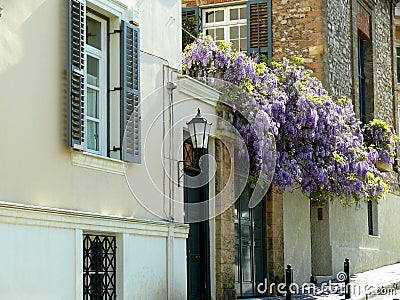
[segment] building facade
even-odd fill
[[[276,0],[252,1],[182,0],[182,16],[183,24],[189,20],[195,21],[198,32],[209,34],[215,39],[230,42],[236,50],[246,51],[250,56],[253,52],[265,54],[268,59],[280,60],[284,57],[304,57],[304,63],[323,84],[334,100],[344,96],[352,99],[356,114],[362,124],[374,119],[382,119],[398,129],[398,119],[395,20],[395,2],[383,0],[360,0],[308,1]],[[369,203],[361,203],[349,208],[334,202],[312,204],[307,197],[295,190],[283,193],[274,187],[270,188],[264,203],[255,210],[249,210],[242,195],[234,206],[216,219],[215,235],[216,299],[258,296],[257,286],[266,277],[269,283],[284,282],[284,267],[290,263],[294,270],[294,280],[299,284],[333,278],[342,270],[345,256],[350,258],[352,273],[358,272],[397,262],[400,258],[399,238],[395,234],[400,225],[394,212],[399,209],[399,187],[397,166],[390,172],[385,173],[385,177],[391,188],[386,200],[376,205]],[[228,172],[229,167],[221,164],[220,173]]]
[[[186,246],[189,228],[184,219],[185,190],[181,187],[178,162],[183,160],[184,152],[182,147],[188,127],[186,123],[195,116],[198,107],[211,123],[217,107],[209,100],[219,94],[203,84],[181,75],[181,3],[177,0],[136,1],[100,0],[34,0],[30,1],[7,1],[2,4],[0,43],[1,136],[0,241],[3,246],[0,299],[187,299],[187,279]],[[209,140],[209,153],[214,154],[214,140]],[[209,188],[209,194],[213,195],[215,189]],[[24,81],[24,87],[16,86]]]

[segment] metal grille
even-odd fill
[[[113,236],[91,235],[84,235],[83,244],[83,299],[88,300],[107,300],[116,299],[116,284],[115,280],[116,276],[116,238]]]

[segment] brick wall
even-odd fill
[[[321,1],[297,0],[272,0],[273,27],[273,59],[280,60],[284,57],[290,57],[297,56],[305,59],[305,66],[314,71],[314,75],[322,81],[324,80],[323,63],[323,48],[322,29],[322,5]]]

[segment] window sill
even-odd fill
[[[376,239],[380,239],[380,235],[372,235],[368,234],[368,237],[371,238]]]
[[[72,165],[80,167],[83,167],[106,172],[119,175],[125,175],[125,167],[124,162],[119,160],[101,156],[89,153],[72,150],[71,153],[71,157]]]

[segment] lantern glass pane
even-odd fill
[[[197,145],[194,144],[193,146],[196,148],[203,148],[204,142],[204,128],[205,124],[203,123],[197,123],[196,121],[195,126],[195,132],[197,143]]]
[[[205,126],[206,126],[204,141],[204,148],[207,148],[208,147],[208,143],[211,126],[211,125],[212,124],[207,122]]]

